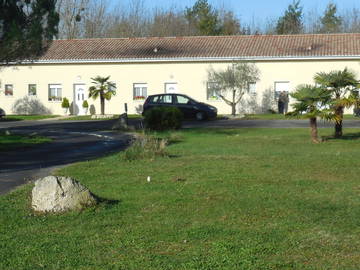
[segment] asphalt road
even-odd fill
[[[124,149],[129,143],[131,136],[127,134],[114,131],[109,131],[114,123],[113,119],[112,121],[32,121],[10,122],[0,122],[0,131],[5,129],[15,134],[30,134],[34,133],[52,138],[52,142],[30,148],[20,149],[13,151],[2,152],[0,156],[0,194],[4,194],[12,189],[29,181],[34,180],[49,175],[53,170],[75,162],[89,160],[117,151]]]

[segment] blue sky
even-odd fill
[[[251,23],[254,19],[263,22],[270,18],[276,18],[284,13],[283,12],[292,1],[293,0],[209,0],[209,3],[217,7],[224,5],[227,9],[231,9],[240,18],[242,22]],[[151,9],[157,7],[163,8],[174,7],[182,8],[192,6],[197,0],[144,0],[147,8]],[[304,8],[304,13],[313,12],[322,13],[329,1],[330,0],[302,0],[301,3]],[[333,3],[337,4],[339,11],[356,7],[356,8],[360,8],[360,0],[332,0]],[[126,7],[131,0],[108,0],[115,4],[121,4]]]

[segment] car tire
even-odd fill
[[[203,121],[205,119],[205,115],[204,112],[197,112],[195,116],[196,118],[196,120],[201,121]]]

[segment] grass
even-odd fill
[[[341,140],[331,140],[317,145],[310,142],[308,129],[199,129],[178,132],[182,139],[168,146],[167,151],[171,157],[160,157],[153,160],[124,161],[123,152],[96,160],[80,163],[60,170],[57,174],[72,176],[88,187],[97,195],[112,201],[84,211],[57,215],[35,215],[29,210],[31,185],[24,186],[5,196],[0,196],[0,269],[212,269],[358,269],[360,258],[360,186],[359,181],[360,129],[345,129],[348,136]],[[320,129],[321,135],[329,136],[333,129]],[[151,175],[151,183],[145,180]]]
[[[3,118],[0,119],[0,122],[5,121],[16,121],[33,120],[40,120],[45,119],[58,117],[58,115],[8,115]]]
[[[241,119],[246,120],[293,120],[302,119],[300,118],[289,118],[282,114],[245,114],[245,117]],[[360,120],[360,118],[353,115],[347,114],[348,115],[344,115],[344,119],[351,120]]]
[[[16,135],[12,135],[0,134],[0,151],[5,151],[9,150],[22,149],[26,147],[31,147],[39,144],[46,143],[51,141],[51,139],[45,137],[34,135],[35,136]]]

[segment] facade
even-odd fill
[[[205,102],[217,107],[220,114],[231,114],[231,107],[217,97],[211,86],[214,82],[208,80],[208,69],[220,70],[239,61],[248,61],[254,63],[260,71],[260,80],[249,85],[248,93],[239,104],[238,111],[245,113],[266,113],[270,109],[277,110],[277,98],[282,91],[291,92],[298,84],[313,83],[313,76],[318,72],[326,72],[343,69],[347,67],[358,75],[360,70],[360,34],[326,34],[322,35],[288,35],[277,36],[271,35],[207,37],[103,39],[71,40],[54,40],[46,53],[34,61],[0,67],[0,106],[8,115],[17,112],[14,106],[22,99],[42,105],[49,113],[62,115],[61,99],[67,97],[72,105],[71,112],[80,115],[85,113],[82,107],[83,100],[88,100],[90,107],[89,113],[100,114],[100,100],[88,99],[88,88],[92,85],[91,78],[98,76],[111,76],[110,80],[116,83],[117,93],[110,101],[106,101],[105,112],[109,114],[120,114],[124,112],[124,102],[128,105],[128,113],[141,113],[144,100],[148,95],[163,93],[183,93],[199,101]]]

